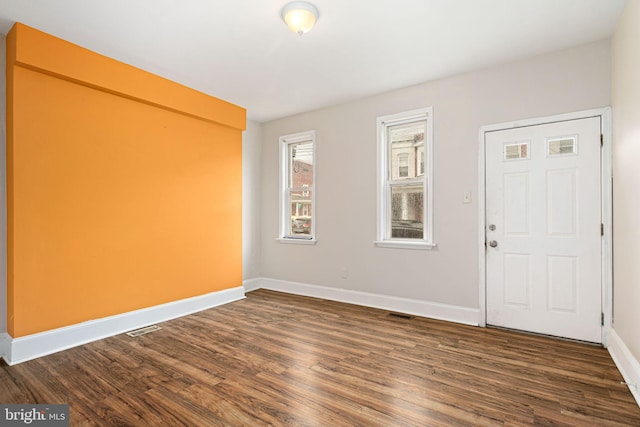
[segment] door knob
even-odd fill
[[[489,242],[489,246],[493,247],[494,248],[498,246],[498,242],[494,240],[493,240]]]

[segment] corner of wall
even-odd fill
[[[627,2],[612,39],[612,116],[613,132],[612,165],[614,173],[613,190],[615,197],[613,201],[613,218],[614,228],[613,241],[615,281],[614,308],[615,318],[612,345],[619,341],[618,349],[623,349],[614,360],[623,364],[618,366],[628,382],[635,383],[636,390],[634,396],[640,401],[640,335],[637,328],[640,323],[640,313],[638,309],[640,298],[640,266],[637,261],[637,254],[640,249],[638,218],[640,211],[640,204],[637,198],[637,183],[640,178],[638,140],[640,128],[637,118],[640,111],[640,2]],[[617,353],[615,346],[611,354]]]
[[[6,184],[6,82],[6,37],[0,33],[0,334],[7,332],[7,301],[6,297],[7,293],[6,270]]]
[[[619,336],[614,329],[611,331],[608,350],[617,367],[624,379],[624,381],[638,404],[640,407],[640,363],[631,352],[624,342]]]
[[[262,124],[248,119],[246,129],[243,133],[242,140],[243,210],[242,208],[243,224],[243,280],[259,277],[261,273],[261,243],[260,230],[261,190],[260,186],[261,178],[262,136]]]
[[[11,342],[12,340],[9,334],[5,332],[0,332],[0,359],[4,359],[6,361],[5,362],[10,359],[11,347]]]

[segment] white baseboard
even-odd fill
[[[173,319],[244,298],[244,287],[236,287],[220,291],[116,315],[31,335],[12,339],[7,333],[5,338],[0,333],[0,353],[8,365],[12,365],[98,340],[143,327]]]
[[[266,289],[288,293],[319,298],[403,313],[464,324],[478,326],[479,309],[470,308],[385,295],[342,289],[264,278],[245,280],[244,287],[246,292],[258,289]]]
[[[640,362],[634,356],[624,342],[619,336],[613,328],[610,333],[608,345],[608,350],[619,371],[620,371],[632,394],[639,406],[640,406]]]
[[[243,285],[245,292],[250,292],[261,288],[261,284],[263,279],[259,278],[255,278],[251,279],[248,279],[243,281]]]

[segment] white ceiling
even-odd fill
[[[287,0],[0,0],[0,30],[4,35],[18,21],[79,45],[246,108],[250,119],[266,121],[472,70],[608,38],[614,30],[626,0],[312,0],[320,12],[320,19],[313,31],[301,37],[289,31],[279,16]]]

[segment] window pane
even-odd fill
[[[577,143],[577,137],[567,137],[569,138],[553,139],[548,141],[548,155],[574,154],[578,151],[576,149]]]
[[[377,237],[376,246],[405,248],[426,249],[435,247],[432,238],[432,198],[433,130],[432,124],[433,110],[431,106],[377,118],[378,152],[378,182]]]
[[[311,232],[312,210],[312,191],[308,190],[303,191],[293,191],[289,194],[290,212],[291,218],[289,234],[293,236],[297,235],[304,236],[310,236]]]
[[[509,144],[505,145],[504,150],[504,160],[528,159],[528,142],[523,143]]]
[[[419,239],[423,239],[423,219],[424,197],[424,186],[421,184],[397,186],[391,187],[391,222],[391,238]]]
[[[391,151],[390,162],[391,180],[416,178],[419,175],[424,173],[424,155],[425,137],[426,121],[422,121],[407,124],[392,126],[388,127],[388,138],[390,142]]]
[[[398,176],[401,178],[405,178],[409,176],[409,155],[406,153],[402,153],[398,155]]]
[[[309,240],[315,240],[314,231],[315,225],[313,217],[315,208],[314,195],[314,187],[315,161],[314,157],[316,132],[312,130],[279,137],[281,161],[280,166],[281,180],[280,190],[282,195],[281,200],[279,224],[279,238],[283,242],[287,239]]]
[[[289,187],[296,188],[313,185],[313,146],[312,142],[290,143],[288,149],[289,150],[290,172],[289,183]]]

